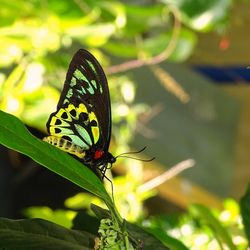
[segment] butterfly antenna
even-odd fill
[[[154,157],[153,157],[149,159],[145,159],[133,157],[124,155],[120,156],[119,157],[131,159],[138,160],[144,162],[150,162],[154,160],[156,158]]]
[[[154,157],[153,157],[149,159],[143,159],[135,157],[129,156],[129,155],[133,154],[137,154],[142,152],[147,148],[146,146],[141,149],[137,151],[126,152],[119,155],[114,158],[116,158],[120,157],[125,158],[137,160],[145,162],[149,162],[154,160],[156,158]]]
[[[147,147],[146,146],[144,147],[138,151],[134,151],[122,153],[119,155],[114,158],[123,157],[124,155],[137,154],[143,152]]]

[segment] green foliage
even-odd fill
[[[97,207],[94,211],[99,219],[108,218],[112,219],[112,224],[110,228],[112,232],[118,232],[117,237],[126,243],[127,236],[132,237],[138,244],[138,239],[147,245],[158,244],[150,241],[144,242],[145,237],[135,232],[128,226],[124,227],[124,223],[117,212],[114,204],[99,180],[88,168],[84,166],[74,159],[58,149],[37,139],[31,135],[19,120],[11,115],[0,111],[1,126],[0,143],[27,155],[39,163],[43,165],[101,198],[105,202],[111,213],[104,212]],[[226,210],[221,213],[213,213],[206,207],[199,205],[195,205],[190,208],[190,214],[183,219],[179,219],[181,224],[175,224],[176,228],[170,225],[172,220],[162,218],[158,219],[144,220],[143,224],[151,234],[153,234],[166,246],[172,247],[172,249],[185,249],[185,246],[180,242],[174,239],[174,235],[180,239],[182,237],[185,244],[190,245],[190,250],[192,245],[198,244],[198,238],[201,243],[205,250],[207,245],[214,244],[214,250],[218,246],[225,245],[231,250],[240,249],[244,249],[247,243],[242,232],[242,226],[235,224],[239,222],[239,210],[236,203],[231,202],[225,204]],[[10,221],[2,218],[1,234],[1,246],[5,246],[12,247],[15,243],[8,238],[13,236],[24,243],[20,245],[20,249],[28,249],[27,246],[40,243],[46,250],[46,245],[53,244],[54,239],[45,243],[46,238],[44,234],[51,230],[57,237],[61,237],[57,231],[60,227],[53,224],[45,224],[48,222],[37,220],[28,221],[24,220],[20,221]],[[249,215],[247,208],[248,204],[248,192],[242,200],[242,208],[247,234]],[[63,216],[67,217],[68,211],[60,211],[60,217],[57,212],[50,211],[50,216],[44,216],[45,219],[53,218],[54,221]],[[27,237],[31,231],[37,231],[37,223],[41,223],[44,230],[40,230],[37,237]],[[234,235],[238,237],[237,242],[233,242]],[[112,243],[101,240],[102,244],[107,244]],[[237,228],[239,232],[231,229],[232,226]],[[183,230],[178,237],[176,233]],[[227,221],[223,219],[226,215]],[[126,249],[130,249],[127,244]],[[164,230],[167,234],[163,234]],[[67,236],[64,240],[68,240]],[[32,214],[32,209],[29,213]],[[70,218],[73,220],[74,216]],[[102,233],[102,237],[105,237]]]
[[[112,220],[111,231],[116,230],[119,232],[119,238],[123,243],[125,247],[124,249],[132,249],[129,247],[128,234],[122,225],[123,223],[119,214],[116,210],[115,204],[106,191],[104,187],[96,175],[90,170],[79,162],[62,151],[32,136],[20,121],[12,115],[0,111],[1,128],[0,143],[10,148],[27,155],[37,162],[51,170],[76,184],[94,194],[103,200],[109,209],[110,213],[110,217]],[[48,231],[57,235],[57,230],[60,226],[49,225],[44,221],[38,221],[45,229],[38,233],[38,237],[29,237],[30,232],[36,232],[38,227],[35,220],[33,226],[33,221],[28,221],[24,220],[18,221],[13,221],[5,219],[2,219],[0,229],[2,232],[0,237],[1,241],[0,246],[12,248],[16,244],[20,244],[20,249],[29,249],[28,246],[33,247],[38,244],[42,245],[43,249],[47,249],[50,244],[54,245],[53,241],[46,241],[46,238]],[[53,216],[53,220],[56,221],[58,213],[57,211],[54,215],[47,216],[46,219]],[[10,237],[18,238],[22,244],[17,241],[9,241]],[[67,244],[63,249],[74,249],[78,249],[77,246],[74,248],[70,245],[66,248]],[[31,215],[34,210],[27,210],[26,213]],[[67,242],[67,237],[63,238]],[[65,231],[62,233],[68,235]],[[111,243],[105,241],[105,244]],[[26,237],[29,239],[22,240]],[[61,215],[64,213],[61,211]]]
[[[158,238],[160,237],[162,242],[167,241],[171,249],[187,249],[183,246],[180,243],[177,239],[184,243],[188,249],[194,250],[198,249],[201,250],[214,249],[212,250],[230,249],[245,250],[247,247],[247,241],[245,237],[238,204],[232,200],[226,200],[224,210],[220,211],[203,206],[198,204],[190,206],[189,211],[181,215],[157,215],[143,221],[142,223],[146,229]],[[249,214],[247,216],[249,219]]]
[[[126,4],[117,0],[108,1],[58,1],[54,0],[45,2],[36,0],[20,2],[1,0],[0,49],[0,109],[13,114],[29,125],[44,130],[49,114],[54,111],[65,76],[69,61],[75,51],[81,47],[87,48],[93,52],[104,66],[109,66],[111,59],[104,55],[103,51],[108,52],[111,56],[125,59],[157,56],[173,41],[173,32],[178,33],[173,48],[167,60],[178,62],[186,60],[192,53],[197,42],[197,31],[204,32],[223,29],[226,24],[228,10],[231,4],[231,0],[194,1],[174,1],[163,0],[151,5]],[[102,238],[95,242],[105,248],[104,240],[108,229],[129,249],[128,237],[135,248],[152,249],[175,249],[179,250],[192,249],[204,249],[209,246],[219,249],[221,243],[232,249],[245,249],[246,245],[241,224],[237,224],[240,217],[237,210],[232,221],[224,221],[207,208],[197,205],[192,207],[188,214],[179,217],[172,223],[173,217],[159,216],[146,221],[142,203],[155,192],[140,193],[138,188],[142,183],[142,174],[136,171],[141,167],[126,163],[132,167],[127,176],[114,179],[116,203],[122,216],[131,221],[142,221],[142,224],[150,234],[133,225],[122,221],[111,198],[100,181],[90,170],[68,155],[32,136],[20,121],[10,115],[0,111],[0,143],[10,148],[27,155],[42,165],[87,190],[91,193],[84,193],[66,201],[67,207],[75,210],[88,207],[90,202],[109,208],[110,213],[105,213],[101,208],[95,208],[93,213],[98,219],[86,215],[82,217],[74,211],[52,210],[46,207],[39,208],[35,207],[27,209],[25,214],[30,217],[38,217],[55,222],[35,219],[14,221],[0,218],[0,248],[19,249],[90,249],[89,240],[94,243],[95,239],[99,237],[97,233],[100,221],[110,219],[112,223],[101,234]],[[133,104],[135,93],[134,85],[128,77],[124,76],[109,77],[114,123],[113,129],[114,137],[119,144],[115,153],[126,152],[129,142],[133,135],[138,114],[149,108],[143,104]],[[247,235],[249,239],[249,191],[240,204]],[[173,25],[177,19],[184,25],[177,28]],[[241,237],[241,243],[236,244],[234,240],[236,236]],[[71,226],[82,231],[71,230]],[[199,245],[203,239],[203,246]],[[55,223],[65,226],[60,227]]]
[[[224,0],[216,1],[218,0],[202,1],[196,1],[188,0],[190,1],[182,0],[176,0],[175,3],[181,11],[183,23],[191,28],[196,30],[205,32],[209,31],[213,29],[223,28],[225,25],[225,21],[227,18],[227,14],[232,4],[232,0]],[[172,1],[166,0],[162,1],[166,3],[170,3]]]
[[[175,238],[170,236],[160,229],[158,228],[146,228],[146,230],[152,234],[158,239],[166,245],[170,247],[171,250],[188,250],[188,248],[180,241]]]
[[[7,147],[14,149],[27,155],[46,167],[68,179],[98,196],[105,201],[108,206],[114,215],[114,205],[97,177],[87,168],[63,152],[33,137],[21,123],[19,120],[12,116],[3,112],[0,112],[0,118],[2,122],[1,127],[0,142]],[[218,217],[211,213],[209,209],[200,205],[194,205],[190,210],[192,217],[199,221],[200,225],[204,225],[198,231],[207,237],[210,235],[212,243],[216,239],[219,244],[226,244],[229,249],[243,249],[241,246],[246,244],[243,239],[241,243],[238,248],[232,241],[231,230],[222,225],[222,222],[218,220]],[[168,246],[177,249],[185,249],[184,245],[170,237],[168,234],[164,235],[160,229],[162,225],[156,223],[157,227],[153,226],[149,227],[148,231],[152,233]],[[19,225],[20,222],[11,222],[3,220],[3,228],[10,227],[10,234],[14,237],[20,236],[21,241],[30,231],[23,230],[23,224]],[[242,200],[242,209],[246,226],[246,230],[248,225],[249,213],[247,212],[248,196],[246,195]],[[228,203],[226,204],[231,211],[233,221],[230,223],[235,223],[238,219],[236,204]],[[188,222],[190,225],[188,226],[187,221],[183,224],[178,226],[180,228],[188,228],[193,224],[192,234],[195,236],[194,220],[193,219]],[[6,246],[10,246],[15,243],[9,241],[5,230],[2,235],[3,243]],[[24,245],[20,246],[20,249],[25,249],[26,244],[31,244],[30,242],[34,240],[33,244],[37,244],[36,240],[39,242],[44,240],[39,237],[37,239],[32,239],[24,241]],[[51,215],[55,222],[57,212]],[[16,232],[15,227],[18,227],[21,231]],[[173,227],[171,231],[168,227],[168,232],[174,232]],[[206,242],[209,242],[209,238],[206,237]],[[29,228],[34,227],[29,224]],[[165,220],[160,219],[161,223]],[[32,222],[23,221],[23,222],[32,223]],[[54,230],[54,226],[52,226],[52,231]],[[188,238],[190,242],[190,233]],[[184,230],[182,235],[185,235]],[[34,226],[36,229],[36,222]],[[51,229],[47,229],[43,231],[50,230]],[[66,213],[64,215],[66,218]]]
[[[231,0],[211,1],[181,1],[171,2],[163,0],[155,4],[145,5],[128,4],[115,0],[109,2],[99,1],[78,1],[70,0],[62,2],[54,1],[42,2],[37,0],[21,2],[15,0],[10,3],[6,0],[2,0],[0,13],[2,18],[0,26],[0,38],[1,42],[0,55],[0,65],[2,69],[0,75],[0,109],[13,114],[29,125],[43,130],[47,118],[56,105],[61,87],[64,81],[66,69],[73,53],[80,47],[87,48],[95,54],[103,65],[108,61],[101,52],[101,48],[111,55],[123,58],[139,58],[142,56],[151,57],[163,52],[173,41],[173,49],[167,59],[177,62],[186,60],[192,53],[195,47],[197,36],[193,29],[201,31],[213,30],[226,19]],[[188,29],[182,26],[176,28],[173,21],[177,20],[191,28]],[[174,31],[179,33],[174,42],[173,39]]]
[[[125,249],[125,243],[120,236],[120,232],[114,226],[112,220],[108,219],[102,219],[99,227],[98,232],[100,236],[98,244],[100,249],[109,249],[114,250]],[[131,246],[129,243],[127,249],[131,250],[135,249]]]
[[[23,212],[24,216],[28,218],[38,218],[46,220],[62,226],[68,228],[72,228],[73,225],[73,221],[77,214],[77,212],[76,211],[64,210],[61,209],[53,210],[51,208],[47,207],[37,207],[33,206],[35,207],[30,207],[25,209]]]
[[[241,221],[238,204],[232,200],[225,200],[225,209],[222,211],[212,210],[200,205],[195,205],[190,207],[189,211],[180,215],[160,215],[152,216],[149,218],[139,218],[144,229],[152,235],[153,235],[172,250],[184,250],[188,249],[197,250],[195,249],[204,250],[210,249],[220,250],[222,245],[230,249],[245,250],[248,244],[244,234],[244,230]],[[74,223],[78,222],[79,226],[75,229],[91,232],[86,229],[94,224],[93,219],[91,221],[88,216],[80,213],[81,215],[80,219],[74,219]],[[100,220],[106,216],[100,215],[98,217]],[[249,213],[244,216],[249,219]],[[39,213],[35,216],[39,217]],[[82,223],[84,221],[88,224]],[[128,230],[130,229],[128,225]]]
[[[212,213],[208,208],[202,205],[197,205],[197,204],[190,207],[191,211],[190,211],[193,216],[196,217],[200,218],[205,224],[206,225],[212,230],[219,244],[223,244],[222,243],[228,246],[228,248],[232,250],[236,250],[236,246],[233,244],[232,239],[228,231],[222,226],[220,222]]]
[[[95,236],[86,232],[67,229],[63,227],[47,221],[39,219],[19,220],[13,220],[2,218],[0,218],[0,248],[3,249],[29,250],[34,249],[38,250],[51,249],[80,249],[91,249],[91,246],[89,246],[89,241],[94,242],[94,238]]]
[[[242,198],[240,202],[240,206],[242,215],[243,223],[245,227],[245,232],[247,236],[249,244],[250,246],[250,183],[246,192],[246,194]]]
[[[131,222],[135,222],[145,217],[146,212],[144,209],[143,205],[146,199],[155,195],[157,193],[153,190],[140,192],[140,187],[143,183],[143,175],[142,173],[143,169],[140,163],[134,164],[131,160],[126,163],[133,167],[128,172],[125,176],[121,176],[113,178],[112,181],[114,188],[114,198],[116,205],[119,209],[121,216]],[[105,206],[101,199],[92,195],[88,193],[79,193],[74,196],[66,199],[65,204],[66,207],[71,210],[80,210],[84,209],[89,211],[87,212],[91,212],[89,208],[89,204],[92,203],[99,206],[104,208]],[[105,185],[107,190],[110,190],[110,183],[106,181]]]
[[[98,177],[90,170],[86,167],[85,167],[78,161],[54,147],[45,142],[42,141],[31,135],[22,123],[15,117],[9,114],[0,111],[1,128],[0,139],[0,143],[4,145],[9,148],[13,149],[26,155],[45,167],[71,181],[81,187],[93,193],[107,202],[112,204],[112,200],[107,193]]]

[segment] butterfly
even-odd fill
[[[109,89],[105,74],[101,66],[95,57],[85,49],[81,49],[76,52],[71,61],[68,69],[64,85],[57,107],[56,111],[51,114],[46,125],[49,135],[43,139],[45,141],[76,157],[103,179],[108,166],[112,166],[116,159],[109,151],[109,147],[111,135],[111,110]]]

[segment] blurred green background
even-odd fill
[[[190,158],[195,160],[197,165],[158,187],[158,195],[148,200],[148,211],[155,213],[184,209],[194,202],[218,208],[223,206],[222,200],[227,197],[239,198],[243,195],[250,177],[249,158],[249,133],[250,119],[248,110],[250,74],[248,70],[250,54],[249,49],[249,16],[247,11],[250,6],[248,1],[215,0],[207,1],[184,0],[170,1],[83,1],[79,0],[53,1],[12,1],[0,0],[1,5],[0,12],[0,109],[19,117],[35,135],[41,138],[46,134],[45,124],[51,112],[55,111],[68,66],[72,56],[80,48],[85,48],[95,55],[107,74],[111,94],[113,123],[111,151],[114,155],[147,146],[147,156],[155,156],[156,160],[147,164],[131,161],[119,162],[113,166],[114,176],[124,174],[127,181],[131,175],[135,183],[142,183],[160,174],[179,162]],[[0,211],[2,216],[18,217],[24,207],[38,205],[49,205],[55,208],[60,207],[62,201],[47,202],[46,197],[50,189],[54,189],[54,177],[49,177],[32,162],[16,153],[1,149],[0,183],[1,187],[0,196],[2,207]],[[61,191],[62,186],[67,190],[61,200],[66,199],[79,190],[66,184],[58,176],[59,189],[55,188],[55,193]],[[125,192],[124,183],[119,178],[114,181],[118,191]],[[132,210],[132,214],[140,215],[142,209],[139,205],[147,198],[141,196],[137,211]],[[39,183],[35,201],[31,197],[34,183]],[[20,195],[21,190],[26,190]]]

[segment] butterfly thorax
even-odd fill
[[[85,155],[83,159],[82,160],[83,163],[91,169],[102,179],[106,176],[105,174],[107,169],[112,167],[112,165],[116,160],[116,159],[112,154],[107,151],[105,151],[101,150],[103,149],[93,148],[92,149],[85,151]]]
[[[98,166],[111,164],[112,165],[116,160],[116,159],[111,153],[103,151],[102,149],[95,149],[95,148],[84,152],[86,153],[83,159],[83,161],[86,165],[93,166]]]

